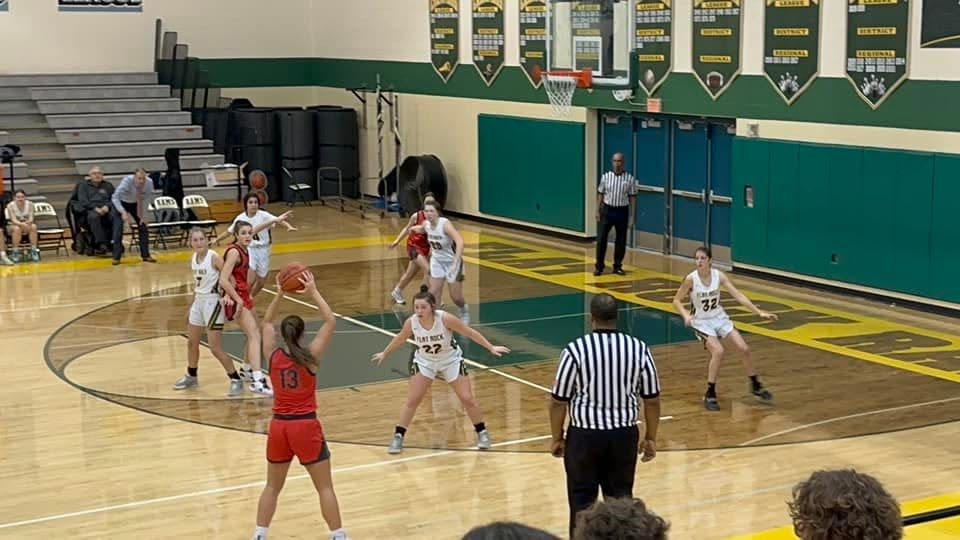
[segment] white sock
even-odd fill
[[[263,527],[257,526],[252,540],[267,540],[268,527]]]
[[[331,531],[330,536],[330,540],[347,540],[347,536],[346,531],[342,528],[336,529],[338,530]]]
[[[252,371],[252,365],[249,363],[244,363],[243,368],[243,370],[248,371]]]

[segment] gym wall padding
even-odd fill
[[[582,123],[480,114],[478,118],[479,209],[483,214],[580,232],[584,232],[585,128]]]
[[[960,302],[960,282],[948,278],[934,279],[934,268],[953,268],[960,260],[960,230],[954,222],[955,201],[960,200],[960,156],[873,148],[827,145],[737,137],[734,142],[733,258],[736,262],[951,302]],[[746,185],[754,187],[754,208],[746,207],[744,193]]]

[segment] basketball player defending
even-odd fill
[[[270,379],[275,390],[273,412],[268,435],[266,455],[268,462],[267,481],[259,500],[257,515],[257,526],[252,540],[267,540],[268,529],[276,510],[278,498],[294,455],[308,472],[319,495],[322,516],[329,527],[331,540],[348,540],[347,533],[343,530],[338,502],[333,485],[330,456],[322,425],[317,417],[316,374],[322,357],[334,333],[336,322],[334,313],[316,288],[313,275],[309,271],[301,273],[300,280],[304,287],[304,294],[311,297],[318,308],[323,324],[311,342],[305,348],[302,343],[306,325],[301,317],[294,315],[286,316],[280,324],[281,344],[276,343],[274,321],[284,294],[278,275],[276,295],[268,306],[262,326],[263,352],[270,357]]]
[[[462,256],[464,247],[464,242],[460,234],[448,219],[440,216],[440,207],[438,201],[424,202],[423,211],[427,220],[421,225],[410,228],[411,230],[426,233],[430,247],[430,280],[429,289],[435,300],[441,301],[444,283],[447,283],[451,299],[459,307],[461,320],[468,325],[470,321],[469,310],[463,295],[463,287],[464,273]]]
[[[464,407],[477,433],[478,449],[485,450],[491,447],[490,437],[483,421],[483,416],[468,379],[462,351],[453,336],[453,332],[464,335],[485,348],[497,357],[510,352],[510,348],[493,345],[480,333],[449,313],[435,309],[436,299],[426,286],[422,286],[420,292],[414,298],[414,314],[406,320],[401,331],[396,335],[382,352],[373,355],[372,360],[379,364],[408,339],[413,337],[417,347],[413,359],[407,400],[402,410],[388,452],[394,454],[402,453],[404,437],[419,405],[435,378],[440,377],[448,382]]]
[[[182,390],[198,387],[198,367],[200,352],[200,341],[205,329],[207,334],[211,352],[218,359],[225,370],[230,381],[228,396],[239,396],[243,390],[243,383],[231,360],[222,348],[222,331],[225,319],[221,302],[219,282],[223,261],[215,251],[210,249],[206,234],[202,229],[194,228],[189,233],[190,244],[194,251],[190,259],[195,286],[195,296],[188,315],[187,373],[174,384],[173,390]]]
[[[391,297],[398,304],[406,304],[402,292],[419,270],[423,271],[425,279],[429,274],[429,258],[430,248],[426,234],[422,230],[414,231],[413,227],[422,226],[426,219],[425,212],[421,209],[411,216],[408,222],[388,248],[394,249],[405,236],[407,254],[410,260],[404,273],[391,293]],[[432,194],[428,193],[424,198],[424,204],[436,202]]]
[[[720,287],[722,286],[742,305],[766,320],[777,320],[777,315],[760,310],[742,293],[737,289],[729,278],[722,271],[712,268],[712,256],[709,248],[701,247],[695,252],[696,270],[687,275],[674,297],[673,304],[677,310],[683,317],[685,325],[691,327],[710,353],[707,389],[703,399],[705,408],[711,411],[720,410],[716,392],[716,384],[724,353],[724,349],[721,340],[729,340],[743,355],[742,361],[750,381],[752,394],[764,402],[771,402],[774,396],[760,383],[753,364],[749,347],[735,327],[720,302]],[[683,303],[689,293],[694,311],[692,315]]]
[[[270,229],[276,224],[267,227],[256,233],[249,247],[250,263],[250,271],[248,279],[250,286],[250,295],[254,298],[263,287],[270,268],[270,259],[272,251],[272,237]],[[215,244],[235,231],[237,222],[244,221],[256,227],[261,224],[276,218],[272,213],[260,209],[260,202],[256,192],[249,192],[244,199],[245,212],[238,214],[227,230],[214,240]],[[284,220],[282,223],[288,231],[295,231],[298,229]]]

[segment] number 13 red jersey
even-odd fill
[[[316,395],[316,375],[311,373],[309,369],[294,362],[282,348],[277,348],[270,357],[270,378],[274,392],[273,414],[296,415],[312,413],[317,410]]]

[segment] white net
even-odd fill
[[[567,75],[550,74],[548,73],[543,75],[543,85],[547,94],[555,116],[560,117],[569,117],[574,93],[578,83],[578,77]]]

